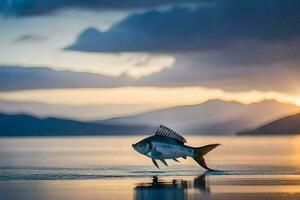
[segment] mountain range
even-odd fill
[[[182,133],[187,134],[233,134],[243,130],[254,128],[283,116],[294,114],[300,111],[299,107],[294,105],[281,103],[271,100],[267,100],[256,103],[248,104],[248,105],[235,102],[230,102],[219,100],[210,100],[203,103],[195,105],[182,106],[154,111],[127,117],[121,117],[98,121],[96,123],[115,125],[138,125],[156,127],[162,124],[164,124]]]
[[[288,116],[281,118],[252,130],[243,131],[237,134],[244,135],[283,135],[300,134],[300,113],[297,114]]]
[[[110,125],[100,124],[96,124],[88,122],[83,122],[72,120],[57,118],[38,118],[30,115],[20,114],[0,114],[0,136],[59,136],[82,135],[126,135],[143,134],[149,134],[153,132],[153,128],[142,126]]]
[[[285,116],[291,115],[300,112],[300,108],[294,105],[281,103],[274,101],[263,101],[246,105],[236,102],[230,102],[219,100],[211,100],[197,105],[181,106],[153,111],[127,117],[120,117],[103,120],[89,121],[81,121],[52,117],[42,118],[24,114],[0,114],[0,136],[37,136],[80,135],[123,135],[152,134],[159,125],[163,124],[182,134],[205,134],[209,135],[218,134],[224,134],[228,135],[237,133],[250,134],[257,134],[272,133],[276,134],[283,133],[293,133],[298,130],[300,130],[293,117],[274,122],[269,125],[263,126],[262,125]],[[297,120],[298,118],[300,122],[300,115],[295,115]],[[290,124],[295,124],[294,128],[290,128]],[[243,130],[254,130],[247,133]],[[262,126],[259,130],[255,128]]]

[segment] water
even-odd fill
[[[39,199],[99,199],[133,199],[137,200],[148,199],[240,199],[295,199],[300,198],[300,136],[274,137],[238,137],[234,136],[226,137],[204,137],[190,136],[186,137],[190,146],[199,146],[211,143],[221,143],[222,145],[208,154],[206,160],[209,167],[220,170],[216,172],[206,172],[191,159],[180,159],[180,163],[169,160],[169,168],[160,163],[161,169],[157,169],[148,158],[138,154],[132,150],[131,145],[145,136],[123,137],[102,136],[104,137],[72,137],[0,138],[0,199],[28,199],[32,200]]]

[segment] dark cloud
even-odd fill
[[[154,84],[157,86],[203,86],[215,88],[220,88],[224,90],[231,91],[260,90],[266,91],[270,90],[298,94],[300,90],[298,86],[300,83],[300,55],[299,50],[300,44],[300,40],[292,40],[288,42],[275,42],[271,43],[259,42],[254,39],[249,41],[237,42],[226,48],[206,53],[201,53],[197,52],[185,54],[174,54],[176,59],[175,63],[172,67],[151,75],[140,80],[139,85],[145,85]]]
[[[80,72],[62,71],[56,71],[49,68],[41,67],[28,67],[0,66],[0,91],[26,90],[27,89],[38,89],[61,88],[99,88],[116,87],[130,84],[131,79],[127,77],[122,77],[116,78],[108,76],[97,74]]]
[[[49,14],[56,11],[61,9],[72,8],[86,9],[95,10],[112,9],[116,10],[129,9],[140,9],[151,8],[159,6],[170,5],[174,4],[178,5],[180,4],[208,2],[209,0],[162,0],[101,0],[0,0],[0,14],[2,13],[6,15],[21,16],[32,16]]]
[[[194,9],[182,7],[178,7],[165,11],[152,11],[136,14],[132,14],[105,32],[101,32],[93,28],[88,28],[79,35],[75,43],[67,48],[71,50],[105,52],[136,51],[164,52],[193,51],[213,50],[227,47],[236,41],[245,40],[259,40],[267,42],[278,41],[287,41],[298,37],[300,33],[300,1],[290,0],[267,0],[263,1],[257,0],[242,1],[234,0],[219,0],[209,6],[200,6]]]
[[[75,43],[68,47],[69,50],[104,52],[138,51],[160,53],[160,52],[169,53],[176,57],[176,63],[172,67],[139,80],[138,85],[175,86],[203,86],[221,88],[227,90],[236,91],[253,90],[251,89],[299,93],[299,88],[300,62],[300,1],[288,0],[250,0],[246,1],[232,0],[218,0],[208,6],[200,6],[194,9],[179,7],[163,11],[151,11],[130,15],[106,32],[101,32],[93,28],[88,28],[79,35]]]
[[[230,67],[226,65],[226,59],[222,64],[222,59],[216,60],[212,63],[208,63],[211,61],[205,55],[203,56],[195,54],[196,55],[176,55],[176,63],[172,67],[151,75],[139,80],[139,85],[149,85],[162,87],[195,86],[201,86],[213,88],[219,88],[228,91],[244,91],[253,90],[272,91],[276,91],[288,93],[299,94],[300,90],[299,86],[300,82],[299,75],[300,77],[299,60],[295,63],[285,62],[281,63],[270,63],[267,65],[253,65],[249,66],[241,65],[237,65]]]
[[[113,26],[105,32],[101,32],[92,27],[85,30],[80,34],[75,42],[66,49],[70,50],[102,52],[121,52],[125,51],[158,53],[162,52],[174,55],[177,60],[173,66],[164,70],[138,80],[131,79],[125,75],[115,78],[92,74],[68,72],[59,72],[47,69],[43,71],[17,69],[18,74],[0,70],[0,90],[13,90],[39,88],[98,87],[141,86],[204,86],[233,91],[242,91],[255,89],[260,90],[271,90],[285,92],[299,93],[300,75],[300,1],[294,0],[249,0],[245,1],[235,0],[215,0],[208,4],[202,4],[192,8],[188,7],[177,6],[162,10],[149,10],[132,14]],[[134,1],[121,1],[119,8],[132,7],[137,6],[147,8],[157,5],[171,3],[171,1],[146,1],[142,1],[138,4],[134,4]],[[84,6],[78,1],[74,1],[73,7],[76,3],[82,7],[91,7],[93,2],[108,8],[113,6],[117,1],[101,1],[81,1]],[[143,65],[149,61],[147,59],[136,62],[136,66]],[[42,6],[52,3],[58,5],[57,1],[50,1]],[[63,4],[70,1],[59,1]]]
[[[177,61],[175,65],[162,71],[140,79],[134,79],[124,75],[117,77],[111,77],[98,74],[77,72],[65,71],[56,71],[49,68],[37,67],[0,67],[0,91],[12,91],[34,89],[69,88],[112,88],[126,86],[148,86],[169,87],[192,86],[204,86],[212,88],[220,88],[227,91],[244,91],[256,89],[265,91],[272,90],[288,93],[299,94],[300,90],[298,86],[300,83],[300,69],[294,66],[281,65],[275,64],[270,67],[263,67],[259,66],[249,67],[238,66],[234,67],[220,67],[206,64],[202,62],[202,57],[196,54],[194,55],[177,55]]]

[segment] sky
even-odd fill
[[[196,104],[212,99],[232,100],[247,104],[267,99],[271,99],[300,106],[300,66],[300,2],[295,0],[250,0],[246,1],[232,0],[152,0],[126,0],[122,1],[92,0],[88,1],[72,0],[0,0],[0,112],[26,112],[44,116],[59,115],[82,119],[97,119],[128,115],[174,106]],[[54,108],[61,111],[53,112]]]

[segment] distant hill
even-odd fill
[[[247,105],[235,102],[229,102],[218,100],[211,100],[198,105],[183,106],[155,111],[133,116],[116,118],[106,120],[86,122],[59,118],[41,118],[25,114],[0,114],[0,136],[50,136],[93,135],[125,135],[152,134],[160,124],[164,124],[177,131],[183,134],[231,134],[239,132],[243,130],[252,130],[256,127],[284,116],[300,112],[299,107],[288,104],[284,104],[274,101],[264,101],[257,103]],[[290,117],[295,120],[284,122],[288,125],[282,127],[280,123],[278,126],[277,121],[270,124],[272,129],[267,125],[247,133],[250,134],[279,134],[283,132],[286,134],[292,134],[300,130],[296,127],[299,123],[299,114],[294,117]],[[274,131],[274,123],[275,123],[276,131]]]
[[[16,114],[12,115],[8,114],[0,114],[0,136],[60,136],[83,135],[118,135],[149,134],[153,132],[155,128],[146,127],[146,126],[115,125],[97,124],[77,121],[64,119],[54,118],[39,118],[28,115],[22,114]]]
[[[257,135],[281,135],[296,134],[300,134],[300,113],[298,114],[297,114],[281,118],[274,121],[270,123],[268,123],[258,128],[252,130],[244,131],[237,134]]]
[[[209,101],[196,105],[182,106],[154,111],[128,117],[121,117],[98,121],[96,123],[115,125],[134,125],[153,126],[157,126],[160,124],[164,124],[184,134],[232,134],[242,130],[253,128],[283,116],[297,113],[299,111],[299,107],[289,104],[280,103],[276,101],[264,101],[247,105],[236,102],[230,102],[219,100],[209,100]]]

